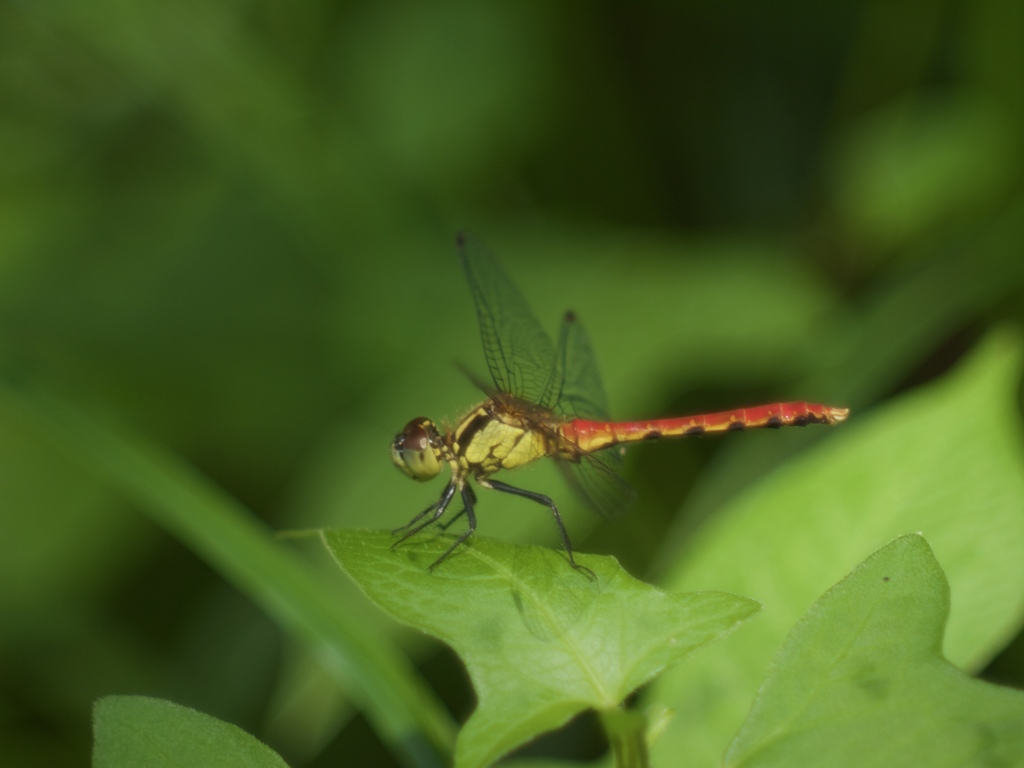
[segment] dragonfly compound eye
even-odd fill
[[[427,418],[418,418],[411,421],[396,435],[391,448],[392,462],[406,475],[418,481],[432,480],[440,471],[441,465],[439,450],[435,447],[438,434],[434,424]]]

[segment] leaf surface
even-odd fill
[[[97,701],[94,713],[94,768],[194,768],[198,766],[217,766],[221,768],[287,768],[286,764],[274,751],[238,727],[192,709],[162,700],[139,696],[110,696]]]
[[[924,538],[907,534],[879,550],[823,596],[812,607],[785,640],[748,717],[727,754],[725,765],[736,768],[806,765],[857,766],[927,765],[936,768],[1021,765],[1024,760],[1024,693],[976,680],[950,664],[941,654],[943,632],[949,613],[949,585]]]
[[[759,609],[753,600],[719,592],[667,593],[633,579],[613,558],[578,555],[579,562],[594,570],[596,581],[571,568],[562,552],[477,538],[431,572],[427,567],[450,545],[450,536],[421,536],[392,549],[393,537],[388,532],[337,530],[324,532],[325,542],[343,568],[375,603],[397,619],[451,644],[467,666],[479,704],[457,738],[456,764],[463,767],[486,765],[540,733],[557,727],[585,708],[615,709],[629,693],[696,649],[722,636]]]

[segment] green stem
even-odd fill
[[[616,768],[650,768],[646,737],[647,729],[647,718],[642,712],[623,708],[600,711],[601,721],[614,756]]]

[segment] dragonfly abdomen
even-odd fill
[[[598,451],[618,444],[670,437],[759,428],[776,428],[786,426],[804,426],[808,424],[838,424],[848,416],[848,409],[803,402],[788,402],[691,416],[628,422],[607,422],[575,420],[564,425],[561,430],[564,438],[586,452]]]

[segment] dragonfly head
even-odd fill
[[[427,481],[437,476],[441,469],[442,459],[440,448],[441,439],[437,429],[433,422],[426,418],[420,417],[410,421],[395,437],[391,447],[392,462],[406,475],[418,481]]]

